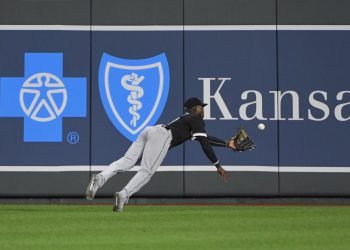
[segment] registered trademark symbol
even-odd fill
[[[71,132],[67,135],[67,139],[68,143],[73,144],[77,144],[79,142],[79,138],[80,138],[78,133],[76,132]]]

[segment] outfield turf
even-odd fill
[[[30,249],[36,250],[43,249],[72,249],[76,250],[85,249],[101,250],[106,249],[149,249],[156,250],[179,249],[183,250],[230,249],[274,249],[278,250],[291,249],[312,249],[319,250],[350,249],[350,206],[344,206],[208,206],[126,206],[124,212],[119,214],[111,212],[112,207],[103,205],[90,206],[82,205],[0,205],[0,250],[17,249],[23,250]]]

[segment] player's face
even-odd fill
[[[200,105],[198,105],[194,107],[195,112],[201,116],[203,119],[204,115],[204,108]]]

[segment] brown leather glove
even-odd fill
[[[242,152],[247,150],[251,150],[255,148],[256,147],[255,144],[252,139],[251,139],[243,128],[240,128],[234,137],[229,140],[227,145],[235,151]],[[230,147],[231,144],[233,144],[234,145]]]

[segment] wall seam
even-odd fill
[[[90,47],[89,45],[90,51],[90,60],[89,64],[90,68],[89,77],[90,82],[89,87],[89,132],[89,159],[90,167],[89,176],[89,180],[91,179],[92,163],[92,81],[93,83],[92,78],[92,0],[89,1],[90,5],[90,29],[89,33]]]
[[[276,49],[276,82],[277,92],[280,88],[279,83],[279,58],[278,35],[278,1],[280,0],[275,0],[275,17],[276,33],[275,37],[276,45],[275,43]],[[278,176],[278,193],[279,197],[281,195],[280,188],[280,141],[280,121],[281,120],[277,119],[277,156]],[[280,114],[279,105],[277,105],[277,114]],[[278,100],[278,103],[280,103],[280,100]],[[278,98],[279,98],[278,94],[277,97]]]
[[[182,43],[183,49],[183,59],[182,57],[183,64],[182,62],[183,69],[182,76],[183,80],[182,85],[183,83],[183,87],[182,92],[183,90],[182,98],[183,102],[181,103],[184,103],[185,95],[185,28],[185,0],[182,0],[182,4],[183,4],[182,8],[183,8],[182,24],[183,28],[182,33],[183,37],[182,38],[183,45]],[[186,194],[186,182],[185,161],[185,152],[186,146],[184,142],[183,147],[183,195],[185,198]]]

